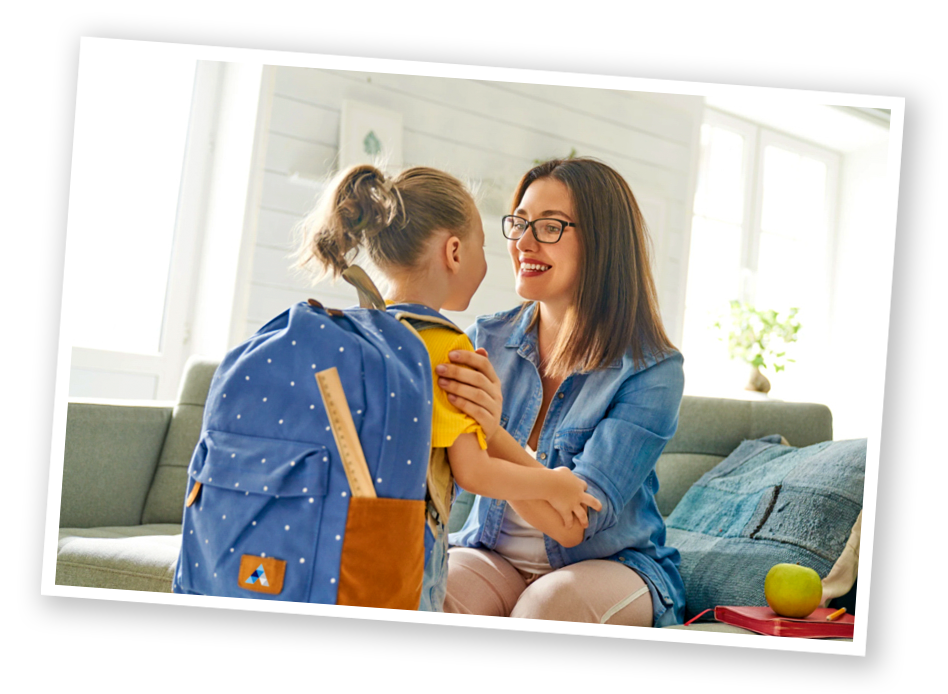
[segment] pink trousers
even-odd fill
[[[536,619],[651,627],[653,622],[651,597],[644,581],[635,571],[618,562],[606,560],[590,560],[581,562],[541,575],[522,573],[494,551],[455,547],[449,550],[447,593],[444,605],[444,612]]]

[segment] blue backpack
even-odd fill
[[[359,292],[361,307],[344,310],[327,309],[313,299],[293,306],[225,356],[210,385],[199,441],[192,456],[182,526],[183,540],[172,588],[177,593],[407,609],[418,609],[431,536],[426,531],[426,476],[431,448],[432,382],[430,358],[415,329],[430,323],[453,326],[432,309],[414,304],[387,307],[366,274],[354,265],[343,275]],[[337,389],[329,400],[324,397],[334,381]]]

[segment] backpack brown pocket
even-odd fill
[[[424,572],[424,548],[425,502],[420,500],[361,497],[352,497],[349,506],[341,560],[337,604],[355,606],[415,610],[419,608]]]

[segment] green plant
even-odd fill
[[[775,310],[757,310],[751,305],[734,300],[730,302],[730,313],[727,318],[717,321],[713,326],[725,334],[720,339],[727,339],[729,355],[733,359],[739,359],[758,369],[772,369],[775,373],[785,370],[786,364],[795,362],[786,356],[786,347],[797,340],[797,334],[802,324],[796,319],[799,308],[790,308],[784,318]]]

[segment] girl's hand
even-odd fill
[[[488,358],[486,350],[480,348],[475,351],[459,350],[452,351],[449,355],[452,363],[440,364],[435,367],[439,377],[438,384],[447,394],[449,401],[461,411],[470,416],[480,424],[488,442],[499,428],[502,409],[501,383]]]
[[[556,486],[557,490],[548,500],[551,505],[561,517],[566,530],[572,528],[575,517],[583,528],[588,527],[588,518],[586,507],[591,507],[596,510],[601,510],[602,504],[597,498],[587,493],[587,483],[575,475],[567,467],[561,466],[550,471],[558,477]]]

